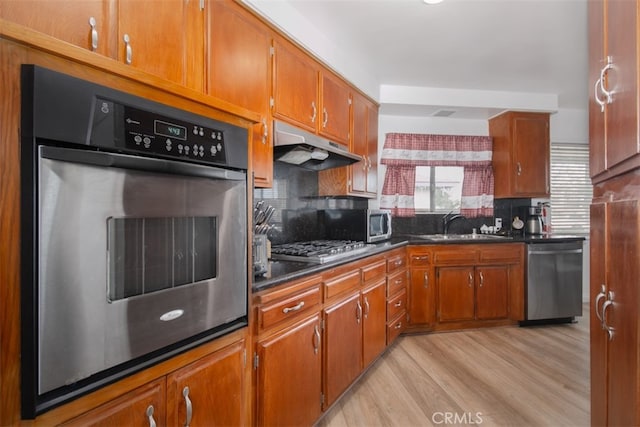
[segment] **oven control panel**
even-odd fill
[[[127,152],[142,152],[161,156],[208,163],[226,164],[226,151],[224,131],[201,123],[191,122],[124,105],[107,100],[97,98],[95,107],[92,134],[92,145],[105,146],[105,141],[109,141],[108,133],[112,135],[110,145],[119,150]]]

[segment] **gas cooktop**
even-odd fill
[[[276,260],[294,261],[321,264],[341,259],[369,251],[374,245],[368,245],[361,241],[343,240],[313,240],[315,241],[299,242],[273,245],[271,249],[271,259]]]

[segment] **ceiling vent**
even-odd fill
[[[449,110],[441,109],[443,110],[439,110],[432,114],[432,117],[448,117],[452,115],[457,111],[453,110]]]

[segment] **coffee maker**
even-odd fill
[[[542,210],[540,206],[530,206],[528,209],[528,215],[525,227],[526,234],[537,235],[543,234],[542,233],[543,228],[542,223]]]

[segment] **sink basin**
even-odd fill
[[[418,239],[434,241],[458,241],[481,240],[496,240],[505,239],[509,237],[489,234],[426,234],[424,235],[415,235],[411,236]]]

